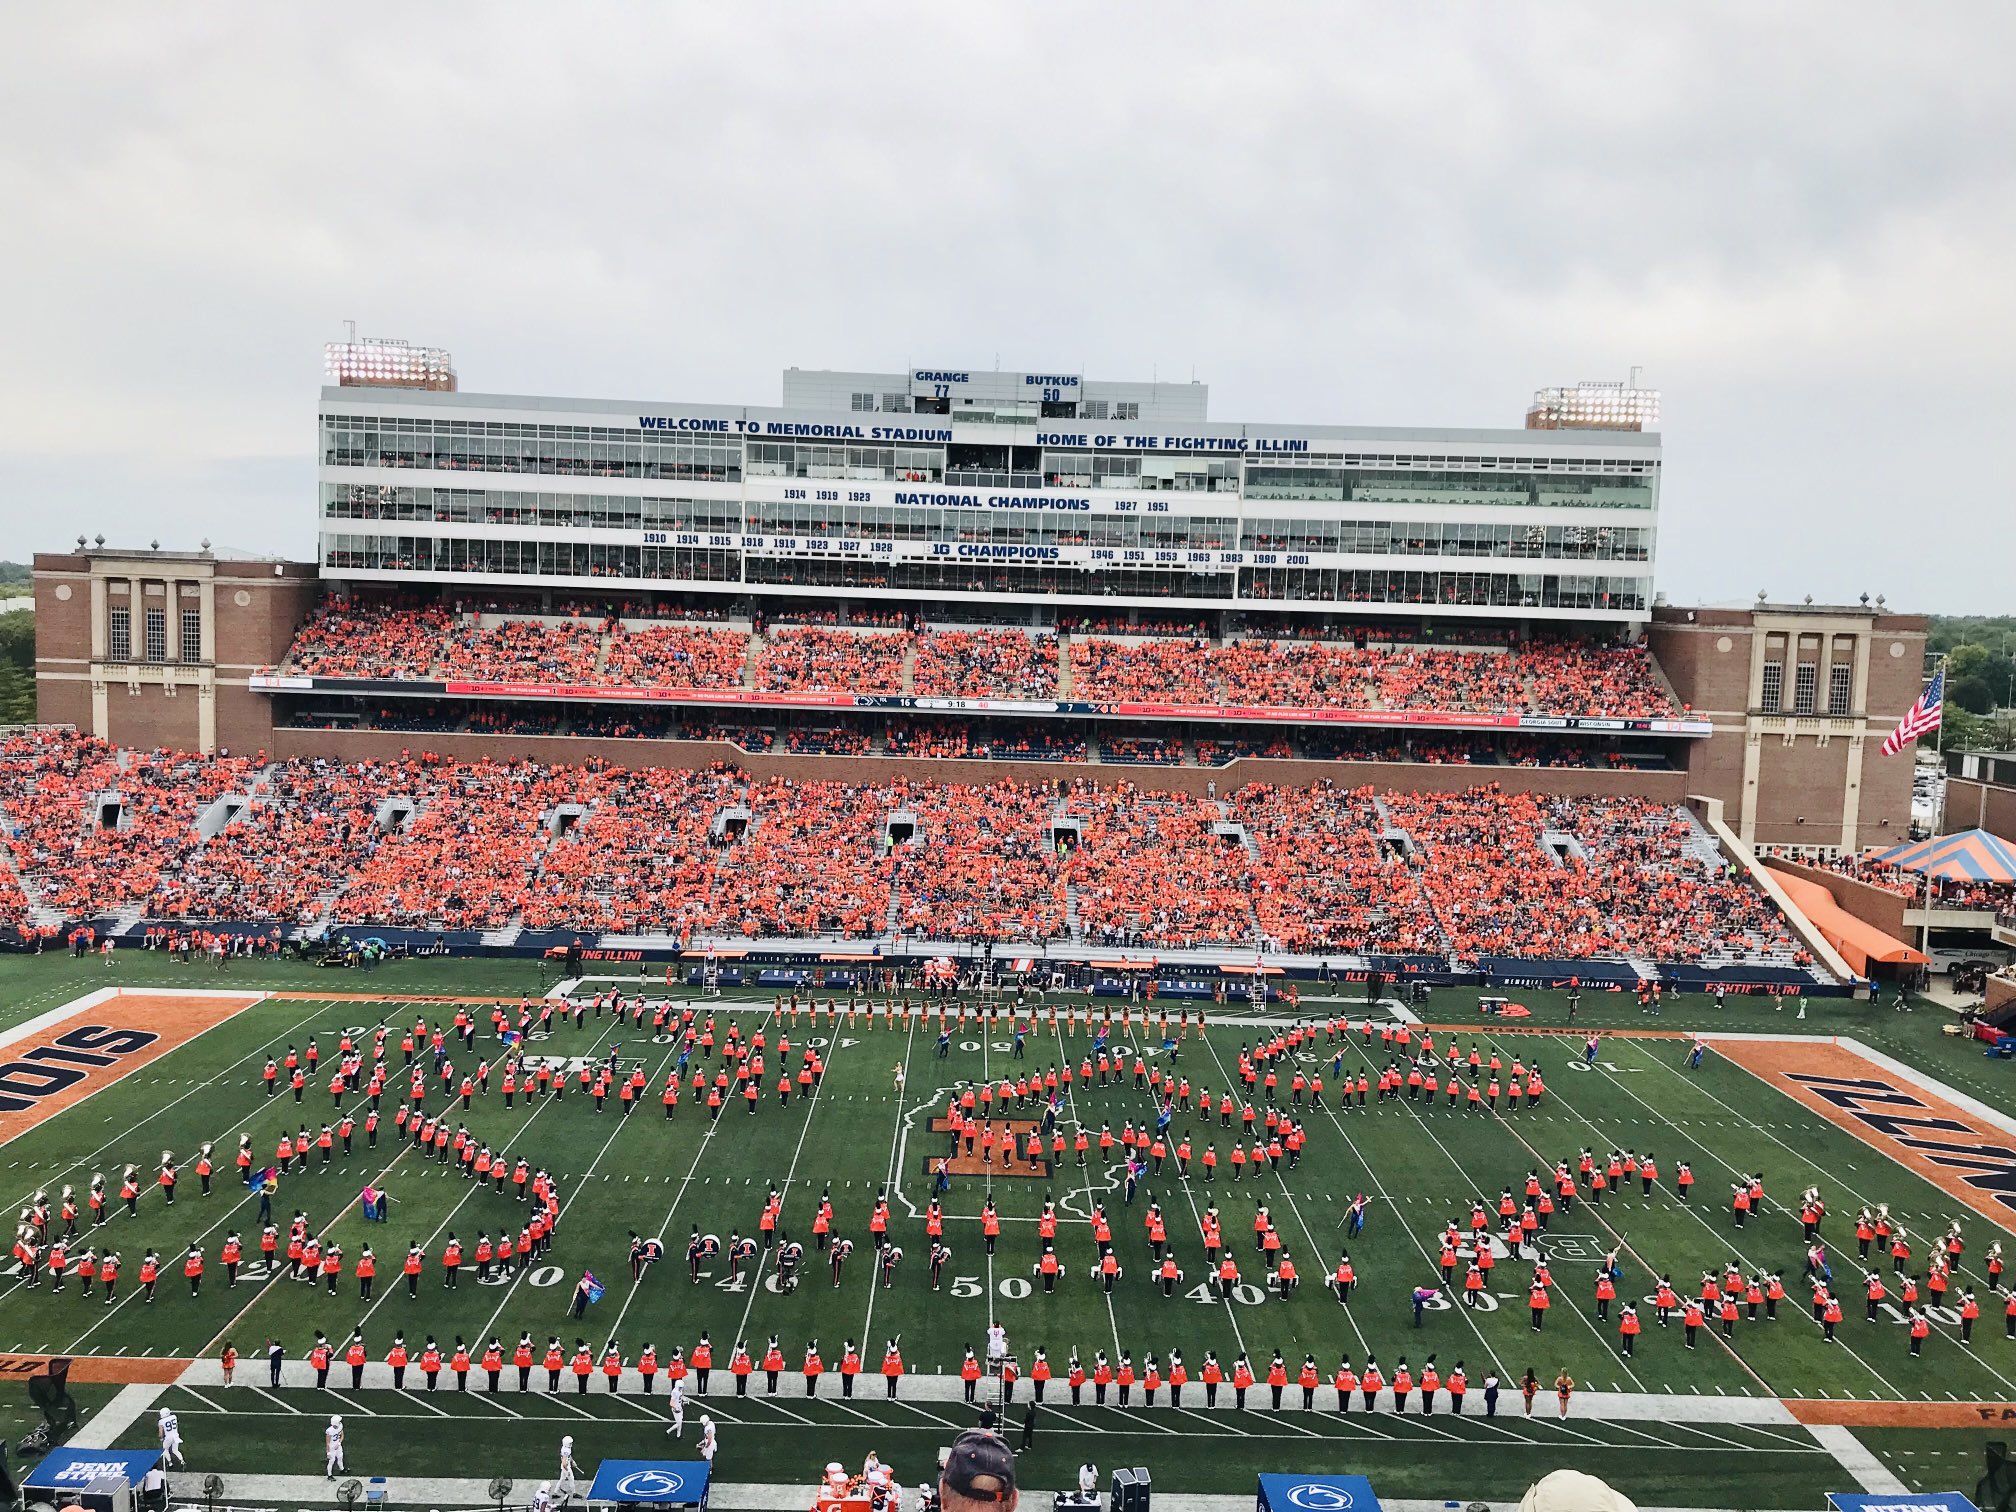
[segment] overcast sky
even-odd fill
[[[782,368],[965,365],[1205,380],[1215,420],[1517,426],[1534,387],[1643,370],[1664,393],[1666,462],[1658,584],[1680,602],[1884,594],[1900,609],[2004,612],[2015,508],[2005,450],[2016,399],[2016,6],[1987,4],[1305,6],[527,5],[9,7],[0,40],[0,557],[65,546],[76,534],[312,554],[314,419],[322,349],[343,325],[450,347],[467,391],[775,404]]]

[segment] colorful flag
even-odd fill
[[[605,1288],[591,1272],[584,1272],[583,1285],[589,1304],[599,1303],[605,1295]]]
[[[276,1166],[248,1173],[247,1181],[248,1189],[254,1194],[277,1191],[279,1183],[279,1172]]]
[[[1943,713],[1943,684],[1944,672],[1943,667],[1925,688],[1918,699],[1883,744],[1882,751],[1887,757],[1899,754],[1905,746],[1940,727]]]

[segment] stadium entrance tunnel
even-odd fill
[[[417,802],[409,797],[389,797],[381,801],[374,817],[376,825],[381,832],[388,835],[399,833],[409,826],[417,815]]]

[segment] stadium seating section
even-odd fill
[[[472,680],[602,687],[680,687],[1014,699],[1136,700],[1191,705],[1665,718],[1681,711],[1643,648],[1582,642],[1529,642],[1506,650],[1355,645],[1335,641],[1252,638],[1217,643],[1198,634],[1122,635],[1081,628],[1062,636],[1019,629],[864,627],[860,623],[765,626],[755,633],[708,624],[653,623],[594,613],[540,616],[454,615],[437,608],[326,605],[299,631],[286,661],[289,672],[327,677]]]
[[[552,928],[666,936],[878,936],[891,933],[1159,948],[1260,945],[1313,954],[1353,950],[1444,955],[1463,965],[1488,955],[1801,963],[1796,946],[1762,894],[1732,875],[1687,814],[1632,798],[1548,798],[1482,786],[1447,795],[1251,785],[1214,799],[1151,791],[1125,783],[971,784],[756,780],[734,769],[648,771],[418,755],[355,765],[120,751],[70,732],[37,729],[0,740],[0,803],[12,872],[0,911],[64,916],[371,924],[470,929]]]

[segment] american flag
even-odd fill
[[[1890,756],[1900,753],[1906,745],[1939,728],[1943,718],[1943,667],[1934,677],[1882,746],[1883,755]]]

